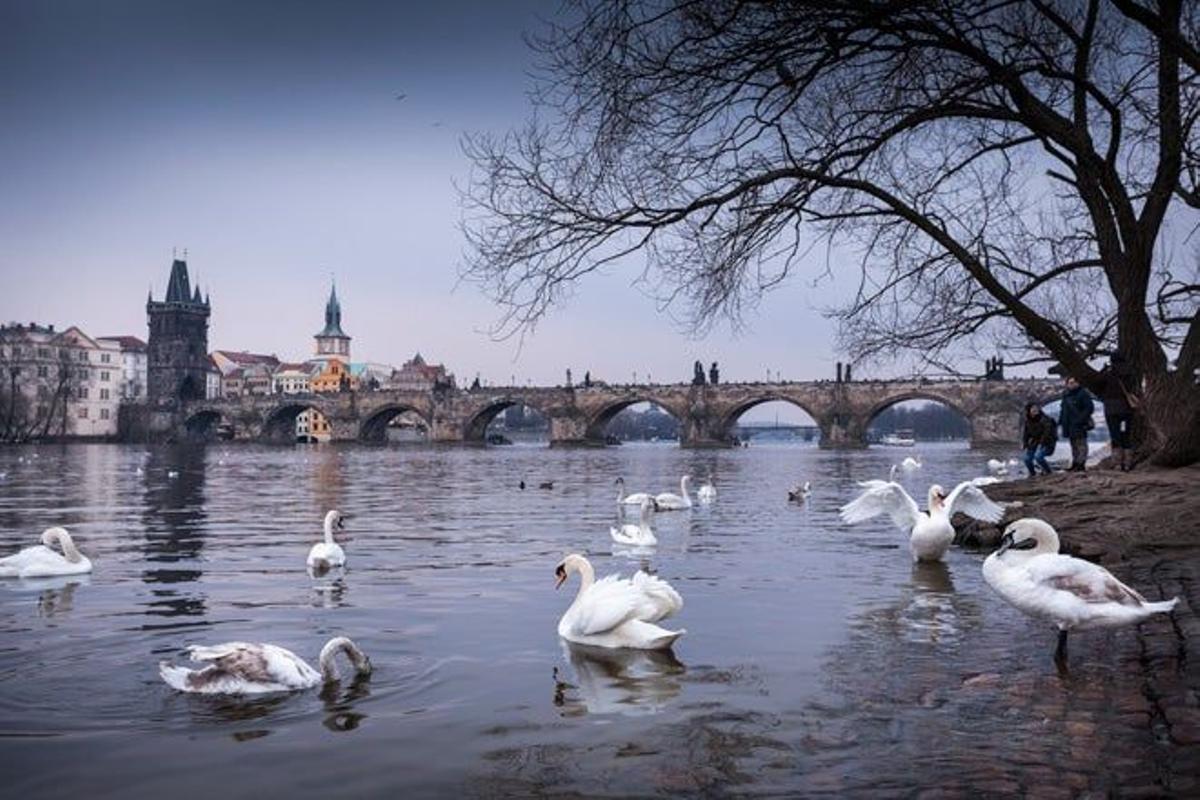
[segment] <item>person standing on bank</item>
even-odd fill
[[[1088,452],[1087,434],[1094,425],[1093,419],[1094,403],[1088,391],[1080,385],[1073,376],[1066,376],[1066,389],[1062,397],[1059,423],[1062,429],[1063,437],[1070,441],[1072,456],[1071,472],[1085,472]]]
[[[1121,471],[1129,471],[1133,465],[1131,434],[1134,409],[1137,401],[1134,391],[1137,385],[1134,375],[1123,355],[1115,352],[1110,359],[1110,363],[1100,372],[1104,380],[1100,393],[1109,432],[1113,457]]]
[[[1045,474],[1051,474],[1051,469],[1046,460],[1047,456],[1053,453],[1057,440],[1056,425],[1053,419],[1043,413],[1039,403],[1027,403],[1022,433],[1022,441],[1025,453],[1024,461],[1030,477],[1035,476],[1037,467]]]

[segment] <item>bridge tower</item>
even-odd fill
[[[173,261],[166,295],[162,301],[155,301],[149,293],[146,307],[149,328],[147,366],[147,391],[149,400],[153,403],[201,399],[205,397],[209,358],[207,337],[210,306],[208,297],[202,297],[198,286],[191,291],[186,260],[177,259]]]
[[[316,351],[316,358],[322,360],[339,360],[347,364],[350,359],[350,345],[351,337],[345,334],[341,327],[341,306],[336,294],[336,284],[331,286],[331,293],[325,309],[325,326],[322,331],[315,335]]]

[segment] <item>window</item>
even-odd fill
[[[77,360],[85,363],[88,359],[87,352],[80,350],[77,354]]]
[[[50,358],[50,349],[46,347],[39,347],[37,353],[39,358]]]
[[[110,380],[110,372],[103,369],[100,373],[100,381],[106,382]]]
[[[110,410],[107,408],[102,408],[100,411],[100,417],[102,420],[106,420],[110,419]]]
[[[88,407],[82,407],[78,409],[78,419],[88,419]]]
[[[110,392],[108,388],[100,388],[100,400],[106,400],[110,399]]]
[[[78,399],[88,399],[88,387],[82,386],[78,387],[77,394]]]
[[[37,376],[40,378],[44,378],[48,377],[48,367],[45,365],[39,365],[37,368]]]
[[[102,353],[100,359],[102,363],[106,364],[111,363],[110,358],[110,354],[106,353]]]

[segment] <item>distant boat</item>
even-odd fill
[[[914,447],[916,442],[911,430],[902,429],[895,432],[884,435],[880,441],[881,444],[886,446],[909,447]]]

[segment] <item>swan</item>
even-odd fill
[[[648,515],[653,506],[653,501],[646,497],[640,505],[639,524],[625,523],[618,527],[610,527],[611,538],[617,543],[640,547],[649,547],[657,545],[657,539],[649,524]]]
[[[333,535],[333,529],[335,525],[340,529],[344,529],[346,516],[336,510],[331,510],[325,515],[324,526],[324,541],[314,544],[310,550],[307,559],[307,564],[310,568],[323,570],[336,566],[341,566],[345,564],[345,554],[343,548],[335,542]]]
[[[618,477],[615,482],[618,487],[618,494],[617,503],[620,505],[631,505],[640,506],[643,501],[647,499],[654,501],[654,496],[645,492],[641,492],[625,495],[624,490],[624,481],[623,477]]]
[[[1005,475],[1008,471],[1008,466],[1005,461],[993,458],[987,461],[987,466],[990,472],[995,475]]]
[[[960,512],[984,521],[999,522],[1003,515],[1003,508],[989,499],[978,486],[969,481],[960,483],[947,495],[941,486],[936,484],[928,490],[928,513],[921,512],[917,504],[898,483],[873,480],[859,483],[865,490],[860,496],[840,509],[842,519],[847,523],[857,523],[885,513],[890,515],[895,525],[910,534],[910,548],[914,561],[939,561],[954,539],[954,529],[950,521],[954,514]]]
[[[668,649],[685,631],[664,629],[655,623],[679,611],[683,605],[682,597],[667,583],[640,570],[627,580],[614,574],[597,581],[591,564],[581,555],[571,554],[555,567],[557,589],[574,573],[580,573],[581,584],[575,599],[559,621],[558,635],[569,642],[606,648],[620,648],[654,650]]]
[[[693,504],[687,488],[692,477],[685,475],[680,479],[680,495],[668,492],[660,493],[654,497],[657,509],[661,511],[690,509]]]
[[[898,465],[892,464],[889,471],[888,481],[895,481],[898,468]]]
[[[919,469],[923,466],[919,456],[915,457],[916,458],[910,456],[905,458],[900,464],[901,469],[905,471],[911,471]]]
[[[717,492],[715,487],[712,483],[710,479],[705,479],[704,483],[700,486],[697,492],[697,500],[702,504],[711,504],[716,500]]]
[[[167,477],[170,479],[174,479],[178,478],[180,474],[178,470],[167,470]]]
[[[0,558],[0,577],[12,577],[29,578],[84,574],[92,572],[92,562],[78,551],[68,531],[61,527],[51,527],[43,532],[41,538],[42,544],[23,549],[11,556]],[[56,541],[62,550],[62,555],[52,549]]]
[[[811,482],[805,481],[803,485],[797,483],[793,488],[788,491],[788,497],[789,501],[804,503],[811,494]]]
[[[1027,615],[1053,622],[1059,630],[1055,659],[1060,665],[1066,662],[1068,631],[1139,623],[1154,614],[1171,612],[1179,598],[1156,602],[1147,601],[1140,593],[1124,584],[1100,565],[1059,553],[1059,539],[1054,528],[1043,520],[1025,517],[1010,524],[1002,535],[1000,547],[985,559],[982,569],[985,581],[1006,601]]]
[[[161,661],[159,665],[160,676],[170,687],[183,692],[206,694],[241,695],[309,689],[321,683],[335,682],[340,678],[335,660],[337,652],[344,652],[359,675],[370,675],[372,668],[369,658],[349,638],[340,636],[329,640],[319,654],[319,672],[289,650],[272,644],[233,642],[210,646],[193,646],[187,649],[191,660],[213,662],[202,669],[195,670]]]

